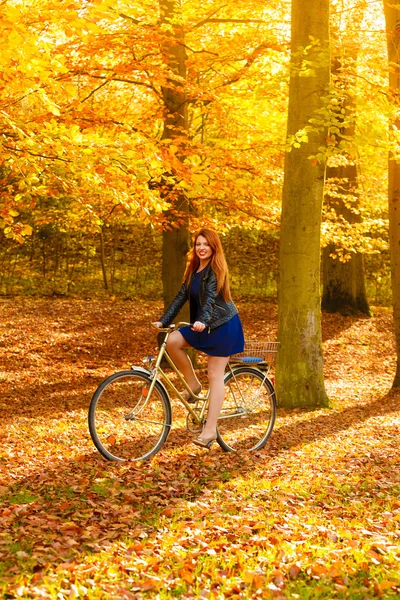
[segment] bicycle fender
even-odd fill
[[[226,371],[224,377],[224,381],[231,372],[233,374],[242,372],[242,370],[246,370],[251,369],[259,371],[262,376],[263,376],[264,380],[268,380],[272,387],[274,388],[274,385],[271,379],[268,375],[268,372],[265,372],[265,370],[261,369],[256,365],[253,364],[249,365],[240,364],[236,365],[237,364],[232,364],[229,371]]]
[[[139,371],[144,373],[150,376],[151,375],[151,371],[140,366],[133,365],[129,368],[133,371]]]

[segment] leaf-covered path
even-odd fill
[[[103,377],[140,360],[141,356],[154,353],[155,337],[147,323],[159,316],[160,307],[158,303],[4,299],[0,303],[0,406],[2,423],[0,453],[0,579],[3,598],[247,598],[344,598],[359,599],[400,597],[400,471],[399,444],[400,422],[399,392],[389,391],[394,371],[394,344],[390,309],[377,308],[372,319],[323,315],[326,385],[334,407],[330,410],[285,412],[280,408],[274,432],[264,451],[243,457],[224,453],[215,445],[210,453],[192,446],[188,432],[178,423],[161,452],[148,463],[131,465],[108,463],[95,451],[87,432],[86,417],[91,394]],[[254,304],[243,303],[240,307],[247,337],[274,339],[276,331],[276,305],[257,303],[257,321]]]

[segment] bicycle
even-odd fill
[[[149,368],[133,365],[130,369],[115,373],[104,380],[94,392],[89,409],[88,422],[91,439],[98,450],[107,460],[136,461],[149,459],[159,451],[167,439],[172,427],[172,410],[168,387],[173,391],[186,411],[186,427],[192,433],[200,433],[207,414],[209,390],[196,396],[191,390],[166,350],[167,339],[171,333],[191,323],[182,322],[158,330],[166,333],[157,356],[144,359]],[[272,432],[276,416],[276,397],[273,383],[268,375],[277,351],[278,342],[245,342],[245,352],[230,357],[225,378],[225,399],[218,422],[217,442],[224,451],[253,451],[263,449]],[[164,358],[180,383],[191,394],[194,403],[188,402],[161,366]]]

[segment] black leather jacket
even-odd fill
[[[197,320],[205,324],[208,328],[213,329],[227,322],[238,313],[236,306],[231,301],[225,302],[217,291],[217,279],[209,263],[209,265],[203,269],[200,282],[199,301],[201,310],[199,315],[194,314],[194,307],[190,305],[190,319],[192,323]],[[190,299],[190,284],[183,283],[180,290],[165,313],[159,320],[166,326],[172,323],[188,299]]]

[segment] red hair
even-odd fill
[[[220,239],[217,233],[212,230],[205,228],[200,228],[194,235],[192,241],[192,247],[188,254],[188,260],[183,280],[188,286],[193,275],[197,270],[200,264],[200,260],[196,253],[196,242],[199,236],[205,237],[212,251],[210,265],[217,279],[217,290],[221,295],[224,301],[230,301],[231,297],[228,274],[228,268]]]

